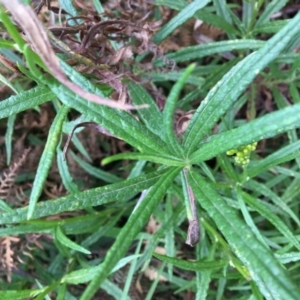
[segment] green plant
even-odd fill
[[[256,299],[299,299],[299,291],[294,282],[297,277],[291,268],[284,268],[281,264],[299,260],[300,242],[295,227],[299,225],[297,194],[291,192],[297,188],[299,177],[299,144],[296,128],[300,127],[299,117],[300,109],[297,79],[298,75],[299,55],[291,52],[300,37],[298,26],[300,19],[300,13],[287,22],[268,22],[270,14],[283,6],[284,1],[271,1],[259,18],[258,11],[263,1],[255,5],[253,1],[242,1],[247,10],[242,23],[223,2],[215,0],[213,6],[217,14],[201,10],[209,1],[195,1],[189,4],[184,1],[157,1],[157,5],[168,5],[181,12],[153,36],[153,42],[160,43],[185,21],[193,15],[218,27],[218,20],[224,20],[224,29],[232,41],[214,42],[198,46],[184,48],[165,57],[178,63],[199,58],[208,54],[239,50],[240,55],[232,62],[226,64],[224,70],[216,64],[214,74],[221,73],[218,83],[212,76],[207,76],[202,86],[187,94],[180,100],[180,94],[190,75],[196,72],[194,63],[178,74],[179,78],[171,88],[162,113],[158,108],[152,98],[142,86],[133,82],[128,83],[129,93],[135,105],[147,104],[148,108],[136,110],[139,120],[125,111],[88,102],[52,77],[43,76],[35,64],[47,69],[42,61],[25,43],[2,8],[0,16],[2,22],[14,41],[0,40],[0,47],[18,50],[24,54],[29,68],[19,67],[38,84],[33,88],[10,97],[0,103],[0,118],[6,118],[50,100],[56,103],[57,113],[51,127],[32,187],[29,206],[13,209],[2,202],[0,224],[8,225],[0,229],[1,236],[43,232],[51,233],[59,253],[43,277],[48,279],[48,286],[32,290],[14,288],[0,292],[1,299],[21,299],[35,295],[41,300],[50,292],[56,289],[59,299],[67,299],[66,285],[88,283],[80,299],[92,299],[100,286],[105,289],[118,291],[107,278],[114,268],[120,268],[131,259],[136,265],[136,269],[149,260],[161,237],[165,236],[167,256],[153,254],[159,259],[176,267],[196,272],[196,279],[191,286],[185,281],[179,283],[172,279],[172,268],[165,274],[174,285],[196,290],[197,299],[210,298],[209,285],[212,280],[217,280],[218,286],[214,295],[218,300],[224,292],[226,281],[234,278],[238,289],[249,289]],[[109,177],[111,184],[81,192],[72,179],[66,163],[62,161],[60,140],[70,109],[75,109],[87,120],[97,123],[114,135],[131,145],[135,152],[126,152],[105,158],[102,162],[106,164],[119,160],[137,160],[129,179],[120,181],[118,177]],[[273,87],[273,94],[279,109],[238,126],[231,109],[240,107],[247,99],[243,93],[249,85],[256,89],[254,80],[260,73],[267,84]],[[177,226],[184,221],[183,212],[187,213],[190,223],[198,217],[194,212],[196,199],[201,208],[201,242],[196,248],[197,262],[191,262],[170,257],[176,255],[174,235]],[[289,139],[288,144],[265,158],[254,160],[242,170],[233,166],[225,152],[275,136],[288,132]],[[123,228],[111,233],[115,240],[102,261],[91,267],[81,256],[91,252],[87,249],[104,234],[97,227],[110,231],[120,217],[116,212],[116,208],[122,212],[123,205],[131,205],[130,199],[144,190],[148,190],[142,200],[130,214]],[[58,199],[38,202],[56,153],[62,180],[70,194]],[[186,106],[214,83],[212,87],[193,115],[183,136],[179,138],[174,131],[174,114],[177,106]],[[61,59],[62,70],[83,90],[103,97],[105,93]],[[141,233],[150,216],[157,211],[158,207],[164,208],[166,215],[162,217],[162,227],[152,237]],[[116,202],[113,217],[103,226],[98,222],[102,212],[89,211],[90,207],[107,204]],[[294,104],[287,107],[282,95],[274,86],[274,81],[279,79],[283,82],[289,82]],[[76,216],[65,220],[45,221],[42,217],[85,208],[88,212],[86,216]],[[142,255],[125,256],[135,239],[141,241],[145,238],[149,243]],[[289,192],[279,191],[277,196],[271,189],[277,183],[269,168],[280,174]],[[66,269],[58,271],[59,276],[51,278],[51,271],[56,270],[64,257],[70,259]],[[254,36],[260,32],[277,33],[266,42],[256,41]],[[272,229],[266,234],[255,225],[262,220],[268,220]],[[72,241],[67,234],[89,234],[89,238]],[[282,61],[292,66],[287,74],[283,73],[277,65]],[[215,157],[218,167],[213,170],[206,162]],[[297,161],[288,169],[277,165],[295,160]],[[155,166],[156,171],[141,171],[145,165]],[[221,129],[215,136],[211,130],[217,123]],[[173,207],[174,198],[183,200]],[[156,65],[163,65],[164,61],[157,58]],[[266,203],[259,199],[263,195],[268,199]],[[267,65],[272,72],[263,73]],[[251,49],[258,49],[250,54],[245,50]],[[37,264],[36,268],[41,272],[42,266]],[[238,271],[231,275],[231,267]]]

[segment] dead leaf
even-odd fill
[[[146,105],[134,106],[113,101],[85,91],[79,86],[69,80],[60,67],[59,61],[52,48],[46,32],[33,10],[28,6],[18,2],[17,0],[0,0],[0,3],[4,5],[11,13],[16,21],[24,32],[29,43],[32,47],[34,51],[38,54],[55,78],[68,88],[83,98],[93,102],[115,108],[126,110],[149,107]]]

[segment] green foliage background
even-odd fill
[[[16,30],[12,41],[0,40],[0,47],[23,52],[29,67],[27,71],[37,83],[36,87],[19,93],[0,102],[0,118],[8,118],[8,130],[12,131],[14,115],[49,101],[55,101],[57,109],[32,186],[29,206],[15,209],[1,200],[0,236],[47,232],[52,235],[56,245],[49,246],[53,257],[44,270],[41,253],[36,253],[36,272],[40,277],[39,281],[15,276],[11,284],[1,283],[0,299],[24,299],[35,296],[39,299],[47,299],[49,292],[55,292],[57,299],[92,299],[100,287],[117,299],[129,299],[128,292],[134,274],[151,261],[153,255],[164,263],[159,271],[170,281],[170,292],[192,290],[198,299],[300,299],[298,286],[300,250],[299,235],[299,143],[297,130],[300,126],[299,68],[300,56],[294,50],[300,39],[300,13],[288,20],[270,21],[270,15],[282,9],[287,1],[241,1],[244,13],[240,20],[233,12],[234,5],[223,0],[186,2],[158,0],[155,5],[169,7],[179,12],[153,36],[153,41],[159,44],[191,17],[198,19],[225,30],[228,40],[183,48],[165,56],[177,63],[193,63],[175,74],[178,80],[172,85],[163,111],[159,110],[152,98],[142,86],[133,82],[128,83],[130,96],[135,104],[148,103],[150,108],[137,111],[140,121],[126,112],[88,102],[50,77],[45,80],[37,77],[33,52],[29,51]],[[123,180],[112,174],[97,173],[108,185],[81,192],[71,176],[67,164],[63,162],[60,140],[68,121],[67,113],[73,108],[86,119],[97,123],[133,147],[134,151],[105,158],[103,164],[125,159],[133,160],[130,178]],[[177,251],[187,234],[181,229],[190,208],[180,175],[184,168],[188,169],[188,183],[196,198],[201,219],[201,240],[193,252],[195,261],[178,259]],[[255,90],[259,84],[254,81],[259,74],[272,93],[278,109],[271,113],[265,113],[250,121],[236,120],[233,112],[249,101],[246,88]],[[242,169],[234,165],[232,160],[225,155],[226,151],[280,135],[286,136],[286,143],[266,156],[255,155],[248,166]],[[58,199],[38,202],[51,166],[57,157],[62,182],[70,194]],[[195,112],[180,142],[173,129],[174,113],[178,107],[187,108],[192,101],[208,92]],[[104,92],[62,60],[61,65],[68,76],[85,90],[103,96]],[[224,64],[211,63],[211,72],[201,68],[201,59],[207,56],[235,50],[238,56]],[[115,241],[105,256],[88,262],[86,257],[103,236],[111,236]],[[122,291],[110,279],[110,274],[130,262],[131,266]],[[43,217],[86,208],[86,214],[61,220],[45,221]],[[153,235],[144,233],[144,227],[152,214],[161,221],[161,228]],[[2,8],[0,18],[8,32],[12,32],[15,27]],[[185,280],[172,271],[176,269],[193,271],[193,280]],[[149,299],[164,286],[156,280],[152,284],[145,299]],[[124,213],[125,206],[131,209],[125,224],[121,229],[115,225]],[[288,84],[290,95],[289,102],[277,87],[278,82]],[[84,284],[84,291],[79,295],[71,295],[70,285]],[[149,191],[134,211],[132,205],[144,189]],[[166,256],[152,253],[159,243],[166,248]],[[179,96],[187,81],[195,87],[192,91]],[[174,80],[174,72],[163,74],[165,81]],[[216,157],[216,167],[212,168],[207,161]],[[271,35],[266,41],[258,40],[260,34]],[[139,241],[134,255],[127,251]],[[6,140],[8,153],[11,152],[9,134]],[[164,62],[157,58],[154,65],[163,66]],[[218,123],[219,134],[213,134],[213,128]],[[100,212],[89,208],[104,205]],[[147,245],[140,251],[141,242],[147,240]],[[159,75],[152,73],[153,81]]]

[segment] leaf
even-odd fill
[[[102,290],[103,288],[106,292],[106,293],[110,295],[116,299],[121,299],[122,295],[123,295],[123,291],[119,288],[117,284],[111,282],[111,281],[107,279],[102,283],[101,288]],[[128,296],[127,296],[123,299],[128,300],[132,300],[132,298]]]
[[[220,269],[224,267],[227,263],[226,261],[222,260],[207,261],[203,260],[199,261],[189,261],[185,260],[158,254],[154,252],[153,255],[155,257],[162,261],[169,263],[176,267],[186,270],[193,271],[204,271]]]
[[[46,144],[38,166],[31,193],[29,202],[27,219],[30,219],[32,217],[35,206],[41,194],[47,177],[51,167],[57,146],[59,142],[62,131],[63,122],[64,122],[69,111],[69,107],[62,106],[58,112],[50,128]]]
[[[35,219],[56,214],[67,211],[73,211],[103,204],[115,201],[119,201],[133,196],[139,192],[152,186],[162,175],[170,169],[166,168],[159,171],[153,172],[128,180],[98,188],[88,190],[59,198],[55,200],[49,200],[41,202],[37,204],[31,219]],[[22,208],[16,209],[12,212],[5,213],[1,213],[0,218],[0,224],[8,224],[21,222],[27,220],[28,206]]]
[[[157,44],[159,44],[169,35],[177,28],[190,18],[199,10],[205,6],[210,1],[208,0],[195,0],[183,9],[171,20],[158,31],[153,37],[153,41]]]
[[[275,112],[268,114],[263,117],[259,118],[239,127],[214,136],[205,143],[201,144],[199,150],[195,151],[190,157],[191,163],[195,163],[209,159],[219,154],[238,147],[241,146],[246,145],[265,138],[269,138],[283,132],[296,128],[300,126],[298,115],[300,112],[300,103]]]
[[[2,300],[10,300],[14,299],[15,300],[28,299],[28,297],[34,297],[42,293],[45,289],[44,287],[43,289],[35,290],[10,290],[0,291],[0,296]]]
[[[0,199],[0,210],[1,210],[5,212],[12,212],[13,210],[4,200]]]
[[[122,153],[121,153],[111,156],[105,158],[101,161],[102,165],[105,165],[114,161],[127,159],[134,160],[142,160],[152,162],[169,166],[185,166],[187,162],[183,160],[181,160],[176,157],[158,154],[156,155],[144,153],[126,152]]]
[[[263,33],[270,34],[276,33],[289,23],[290,19],[286,19],[288,20],[277,20],[258,25],[253,29],[253,34]]]
[[[64,282],[72,284],[80,284],[88,282],[92,280],[97,273],[100,268],[101,268],[101,263],[100,265],[73,271],[63,276],[62,280],[61,278],[61,283],[65,283]],[[115,272],[122,268],[127,264],[132,261],[132,260],[141,256],[140,254],[138,255],[135,254],[122,258],[119,262],[110,273],[110,274]]]
[[[114,110],[105,106],[100,106],[86,101],[78,95],[67,89],[54,80],[48,80],[48,84],[50,88],[65,105],[72,107],[86,116],[91,120],[102,126],[112,134],[124,140],[141,151],[145,151],[149,152],[153,151],[165,154],[169,153],[168,147],[164,143],[161,138],[154,134],[145,126],[139,122],[131,115],[124,111]],[[72,72],[76,78],[88,91],[92,91],[95,93],[101,93],[101,91],[94,86],[85,78],[76,72],[70,67],[63,66],[69,77]]]
[[[59,3],[61,7],[62,8],[68,12],[71,16],[74,16],[72,17],[78,16],[78,13],[75,7],[74,6],[73,1],[69,0],[59,0]],[[77,24],[76,21],[72,20],[69,20],[74,22],[70,22],[71,25],[73,26]]]
[[[112,269],[124,255],[137,235],[141,230],[157,205],[161,199],[165,194],[171,183],[180,170],[179,168],[171,168],[163,175],[160,178],[153,186],[140,204],[134,211],[125,225],[120,232],[114,244],[107,253],[104,261],[102,264],[100,269],[95,276],[82,295],[80,299],[85,300],[91,299],[98,289],[99,285],[104,281],[108,274]]]
[[[223,18],[215,14],[210,12],[208,9],[205,8],[201,10],[196,12],[195,17],[196,18],[210,25],[214,26],[223,30],[229,33],[233,33],[238,34],[238,31],[229,23]],[[182,11],[189,3],[189,2],[181,0],[174,1],[172,0],[156,0],[155,3],[157,5],[164,5],[176,10]]]
[[[163,112],[164,135],[164,136],[167,141],[167,143],[179,157],[184,157],[183,150],[176,137],[174,131],[174,117],[176,105],[181,91],[188,77],[192,72],[196,66],[193,64],[186,69],[180,78],[172,88],[167,98]]]
[[[263,246],[255,237],[251,231],[239,217],[233,208],[229,207],[225,202],[209,183],[204,180],[204,178],[191,169],[190,178],[190,184],[200,204],[214,221],[239,259],[244,263],[246,268],[248,268],[253,279],[267,299],[298,299],[300,292],[295,284],[291,280],[287,273],[281,266],[273,255],[270,250]]]
[[[300,141],[296,141],[296,142],[290,144],[269,155],[263,159],[259,161],[254,161],[247,169],[247,175],[250,179],[265,171],[273,167],[278,165],[292,160],[300,156]]]
[[[59,147],[58,146],[56,151],[57,153],[57,164],[60,176],[65,187],[70,193],[75,193],[80,191],[79,188],[75,182],[74,182],[72,177],[70,173],[66,162],[63,158],[63,153]]]
[[[103,105],[125,110],[130,109],[136,109],[132,105],[124,104],[90,93],[82,89],[79,85],[74,83],[69,80],[60,67],[59,60],[56,56],[52,48],[46,32],[33,10],[28,6],[21,3],[16,0],[0,0],[1,3],[9,10],[24,32],[30,45],[39,56],[50,71],[59,82],[82,97],[90,101]],[[3,22],[8,30],[12,25],[5,22]],[[27,62],[29,62],[30,58],[25,51]],[[24,51],[24,46],[20,44],[22,46],[21,50]],[[32,64],[28,66],[31,68]]]
[[[95,177],[100,179],[108,183],[114,183],[122,181],[123,180],[119,177],[113,174],[104,171],[91,165],[83,160],[72,152],[71,151],[72,158],[78,163],[80,167],[88,173]]]
[[[7,31],[11,36],[12,38],[17,44],[19,48],[19,49],[23,49],[25,45],[25,41],[22,38],[19,32],[16,27],[17,26],[14,26],[10,19],[4,10],[0,7],[0,18],[2,23],[5,24]],[[0,1],[1,4],[3,4],[3,1]]]
[[[11,161],[12,147],[12,142],[13,132],[15,121],[16,115],[10,115],[7,122],[7,128],[5,136],[5,142],[7,159],[6,162],[7,165],[10,165]]]
[[[298,252],[293,252],[291,253],[279,254],[275,254],[275,257],[283,264],[291,263],[292,262],[296,262],[300,260],[300,253]]]
[[[267,23],[269,20],[271,15],[279,11],[285,6],[288,1],[286,0],[273,0],[269,3],[268,3],[264,11],[256,22],[254,28],[257,28],[259,25]]]
[[[55,238],[63,245],[73,250],[86,254],[91,254],[91,252],[90,251],[75,243],[71,240],[64,234],[59,226],[58,226],[55,231]]]
[[[248,194],[244,192],[243,193],[243,200],[251,207],[257,211],[260,215],[264,217],[272,223],[278,230],[280,232],[286,237],[288,241],[294,245],[299,251],[300,249],[300,244],[297,239],[285,223],[266,206],[263,202],[256,199]]]
[[[256,226],[254,221],[246,205],[242,195],[242,190],[240,185],[238,185],[235,187],[235,191],[238,202],[239,208],[243,216],[243,218],[249,228],[254,234],[259,242],[264,246],[267,248],[269,248],[269,247],[265,239],[262,234]]]
[[[0,119],[5,118],[34,107],[54,99],[56,95],[52,93],[47,87],[43,86],[38,86],[27,91],[21,93],[17,95],[14,95],[6,99],[7,100],[0,101]]]
[[[226,0],[214,0],[214,5],[216,9],[217,15],[222,17],[227,23],[232,24],[232,15],[231,17],[230,11],[226,4]],[[235,37],[235,35],[230,33],[228,35],[230,39],[236,38]]]
[[[184,147],[188,155],[193,152],[201,140],[206,136],[217,121],[238,98],[247,86],[268,63],[275,59],[284,48],[299,32],[297,29],[297,25],[300,21],[300,14],[297,14],[290,22],[290,23],[274,36],[260,49],[256,52],[251,54],[233,68],[223,78],[208,94],[206,98],[201,103],[189,124],[184,137]]]
[[[254,180],[248,180],[248,181],[244,183],[244,186],[249,189],[253,191],[255,191],[261,194],[262,194],[271,200],[276,206],[280,208],[281,213],[285,213],[288,215],[295,221],[298,226],[300,226],[300,221],[294,211],[288,206],[286,202],[282,199],[275,193],[264,184],[262,184]]]
[[[211,55],[226,52],[230,52],[234,50],[253,49],[255,50],[260,48],[265,45],[265,41],[253,40],[232,40],[228,41],[222,41],[204,44],[193,46],[186,47],[172,53],[168,53],[166,56],[167,59],[177,62],[182,62],[200,58]],[[160,66],[164,65],[163,59],[158,59],[154,61],[154,65]]]
[[[184,72],[180,70],[180,71],[160,72],[149,72],[143,76],[149,80],[150,80],[154,83],[160,82],[179,81],[182,76]],[[204,80],[205,79],[201,77],[196,75],[191,75],[186,79],[186,83],[192,85],[197,86],[203,82]]]
[[[161,135],[163,131],[163,120],[162,115],[158,108],[153,99],[141,85],[133,82],[130,82],[128,85],[130,95],[133,101],[133,103],[138,105],[143,103],[148,104],[149,108],[147,109],[142,109],[137,111],[140,117],[146,125],[148,129],[150,129],[153,133],[157,135]]]

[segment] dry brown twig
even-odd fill
[[[0,3],[6,7],[11,13],[15,20],[23,30],[29,43],[33,49],[40,57],[44,63],[57,80],[58,80],[68,88],[80,96],[92,102],[111,107],[125,110],[129,110],[148,107],[147,105],[134,106],[117,102],[85,91],[79,86],[69,80],[61,68],[58,60],[52,48],[46,32],[33,10],[28,6],[21,3],[16,0],[0,0]]]
[[[10,193],[11,188],[15,181],[15,179],[18,169],[22,166],[25,161],[28,154],[31,149],[27,148],[28,149],[25,149],[21,157],[14,163],[9,167],[7,171],[3,173],[0,179],[0,197],[3,199],[7,199]]]
[[[6,271],[7,281],[10,282],[11,282],[11,277],[13,268],[16,266],[14,266],[14,262],[13,255],[14,257],[14,252],[12,249],[11,243],[15,243],[19,242],[20,239],[16,237],[11,236],[7,236],[7,237],[2,238],[0,244],[1,256],[1,260],[2,264]]]

